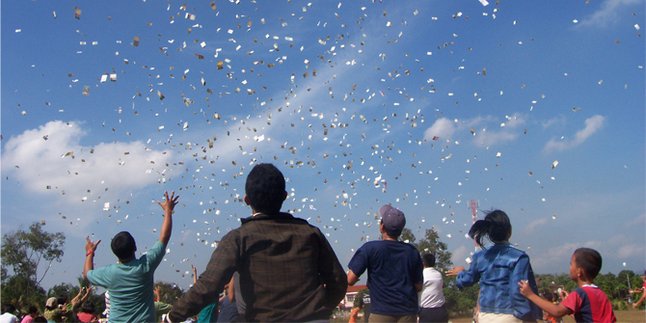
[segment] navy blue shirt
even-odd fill
[[[370,291],[371,305],[370,313],[398,316],[418,314],[418,296],[415,284],[423,284],[423,266],[419,252],[412,245],[399,241],[379,240],[368,242],[358,249],[352,258],[348,266],[356,276],[361,276],[367,268],[368,274],[368,281],[367,285]]]

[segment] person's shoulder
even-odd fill
[[[527,253],[524,251],[516,247],[511,244],[504,244],[499,247],[502,248],[505,250],[504,252],[507,256],[517,258],[524,257],[528,257]]]

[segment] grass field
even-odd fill
[[[646,311],[642,310],[623,310],[621,311],[615,311],[615,315],[619,323],[634,323],[642,322],[646,323]],[[470,317],[463,317],[461,318],[451,318],[449,322],[456,323],[470,323],[472,322]],[[330,322],[335,323],[344,323],[348,321],[348,318],[342,316],[330,320]],[[563,323],[575,323],[575,320],[571,316],[567,316],[563,318]],[[362,317],[358,322],[363,322]]]

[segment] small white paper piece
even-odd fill
[[[480,3],[484,6],[488,6],[489,4],[490,3],[486,0],[479,0]]]

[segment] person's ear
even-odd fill
[[[243,199],[246,205],[250,205],[250,200],[248,196],[246,194]]]
[[[288,192],[286,191],[284,192],[284,196],[283,200],[286,200],[288,196]]]

